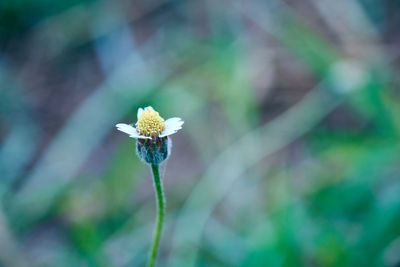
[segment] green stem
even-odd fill
[[[156,261],[157,253],[161,236],[162,230],[163,221],[165,212],[165,208],[164,195],[161,181],[160,176],[159,169],[158,165],[151,165],[154,181],[155,191],[157,200],[157,204],[158,214],[156,223],[155,230],[151,252],[148,263],[147,267],[154,267],[155,261]]]

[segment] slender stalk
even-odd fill
[[[154,236],[150,255],[147,267],[154,267],[157,255],[157,253],[161,236],[162,230],[163,221],[165,212],[165,207],[164,196],[159,170],[159,166],[155,164],[151,165],[154,181],[155,190],[157,201],[157,208],[158,210]]]

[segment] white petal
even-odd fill
[[[140,135],[136,138],[141,139],[153,139],[151,137],[142,135]]]
[[[182,126],[184,122],[180,118],[174,117],[176,118],[171,118],[165,121],[165,130],[161,133],[160,137],[163,137],[171,135],[175,133],[179,130],[182,129]]]
[[[139,138],[140,136],[140,135],[133,126],[127,124],[121,123],[120,123],[116,125],[116,126],[118,130],[128,134],[130,137],[135,138]]]
[[[165,128],[165,130],[161,133],[163,134],[167,132],[172,132],[174,133],[181,129],[182,129],[182,127],[177,125],[172,126],[174,127]]]
[[[145,108],[144,110],[146,111],[147,110],[156,111],[150,106],[146,107]]]
[[[139,121],[139,118],[144,111],[142,108],[139,108],[137,114],[137,118]]]
[[[171,130],[167,131],[165,129],[162,133],[162,134],[159,135],[159,137],[163,137],[171,135],[177,132],[177,130]]]
[[[182,125],[184,123],[182,119],[178,117],[172,117],[174,118],[170,118],[165,121],[165,123],[176,122],[178,122]]]
[[[138,134],[136,130],[133,126],[127,124],[121,123],[117,124],[116,126],[118,130],[128,134]]]
[[[177,117],[173,117],[175,118],[171,118],[165,121],[165,125],[166,129],[165,130],[173,129],[178,130],[182,128],[183,127],[181,127],[184,123],[182,119]]]

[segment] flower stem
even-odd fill
[[[157,165],[152,164],[151,166],[154,180],[155,191],[157,200],[157,207],[158,211],[156,224],[155,229],[155,230],[151,252],[148,263],[147,267],[154,267],[155,261],[156,261],[157,253],[161,236],[162,230],[163,221],[165,212],[165,207],[164,196],[159,170],[159,166]]]

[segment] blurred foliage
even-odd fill
[[[400,5],[392,0],[295,1],[291,0],[251,1],[96,1],[52,1],[2,0],[0,4],[0,172],[0,261],[2,266],[145,266],[156,212],[150,171],[135,155],[135,141],[114,130],[118,122],[135,123],[137,108],[152,105],[165,118],[180,116],[185,122],[183,130],[171,137],[174,143],[171,158],[161,167],[167,199],[167,214],[158,263],[163,266],[398,266],[400,262],[400,191],[399,170],[400,104],[398,87]]]

